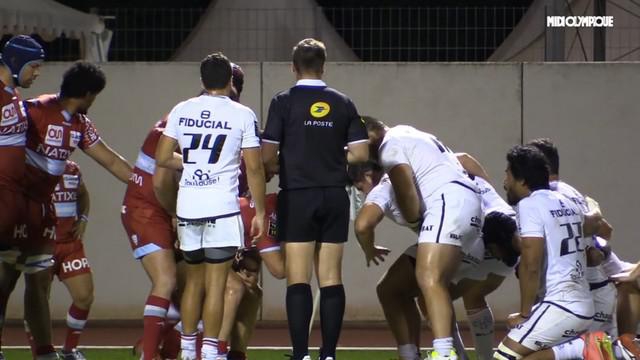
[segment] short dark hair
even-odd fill
[[[546,159],[543,153],[535,147],[530,145],[517,145],[510,150],[507,155],[508,166],[514,178],[518,180],[523,180],[531,192],[541,189],[549,189],[549,167]]]
[[[64,74],[62,83],[60,89],[60,96],[64,98],[80,98],[84,97],[88,94],[98,94],[103,90],[106,84],[106,76],[100,67],[92,63],[84,61],[78,61],[71,66]]]
[[[207,56],[201,61],[200,70],[201,80],[204,88],[209,90],[214,89],[223,89],[229,84],[232,78],[232,69],[231,64],[227,57],[222,52],[216,52]]]
[[[383,171],[381,167],[373,162],[370,161],[366,162],[357,164],[349,165],[348,170],[347,169],[349,184],[351,185],[363,180],[366,173],[370,171],[377,172]]]
[[[312,38],[308,38],[301,41],[293,47],[292,55],[294,68],[298,72],[313,72],[319,74],[323,72],[324,64],[326,60],[326,46],[320,41]]]
[[[559,156],[557,147],[554,144],[549,138],[540,138],[529,141],[527,145],[531,145],[535,147],[543,153],[548,162],[550,169],[550,174],[555,175],[559,174]]]
[[[506,258],[502,260],[508,265],[512,267],[516,263],[519,255],[513,245],[513,236],[517,233],[518,229],[515,219],[507,214],[497,211],[493,211],[486,215],[483,223],[482,232],[482,238],[485,245],[491,244],[495,244],[506,252]]]
[[[385,130],[386,126],[382,121],[370,116],[365,116],[361,117],[367,131],[380,131]]]

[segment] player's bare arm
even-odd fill
[[[384,261],[384,257],[391,251],[387,248],[381,247],[375,245],[375,235],[374,231],[376,226],[381,222],[384,217],[383,211],[377,205],[370,203],[366,203],[359,212],[354,225],[357,239],[365,255],[367,268],[369,267],[371,262],[377,265]]]
[[[176,212],[176,207],[178,184],[175,170],[162,167],[156,167],[153,177],[153,189],[156,198],[161,205],[171,216],[175,216]]]
[[[369,160],[369,145],[367,141],[359,142],[347,145],[347,160],[349,164],[363,163]]]
[[[471,175],[480,177],[488,181],[490,180],[488,174],[482,165],[472,156],[467,153],[455,153],[458,160],[467,173],[471,174]]]
[[[395,166],[388,172],[394,191],[399,208],[404,218],[411,224],[416,223],[421,218],[420,207],[420,201],[414,180],[413,169],[407,164],[401,164]]]
[[[262,160],[264,164],[265,169],[268,175],[273,175],[279,173],[278,153],[279,148],[279,144],[272,143],[268,142],[263,142],[261,146],[262,152]]]
[[[89,214],[90,208],[90,196],[85,183],[81,181],[78,188],[77,199],[77,207],[78,217],[76,221],[72,230],[74,235],[78,239],[82,239],[85,232],[88,221]]]
[[[101,140],[93,146],[83,151],[84,152],[121,181],[126,184],[128,181],[132,171],[132,167],[125,158],[120,155],[111,148],[103,141]]]
[[[156,150],[155,158],[157,166],[164,167],[169,169],[178,170],[182,170],[183,168],[182,156],[174,152],[178,144],[176,140],[168,136],[162,135],[159,140]]]
[[[520,315],[524,320],[529,316],[532,308],[536,301],[538,290],[539,290],[542,261],[545,255],[545,239],[540,237],[522,237],[520,242],[521,250],[519,270],[518,269],[521,298]]]
[[[584,215],[583,232],[583,236],[586,237],[596,235],[599,231],[602,224],[603,217],[598,208],[597,210],[593,210],[588,213]]]
[[[254,240],[258,240],[263,236],[264,232],[265,202],[266,183],[265,182],[265,169],[263,165],[263,159],[260,147],[243,149],[243,156],[245,161],[247,172],[247,182],[255,205],[256,213],[252,222],[251,234],[254,236]]]

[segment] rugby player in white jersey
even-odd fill
[[[265,196],[265,178],[261,155],[256,115],[249,108],[231,100],[229,96],[232,86],[232,69],[229,60],[221,53],[212,53],[201,62],[200,70],[202,83],[207,93],[177,104],[168,116],[166,128],[157,146],[156,155],[157,165],[182,171],[177,200],[178,235],[182,252],[187,265],[187,279],[181,303],[181,312],[183,327],[181,346],[183,360],[196,360],[196,343],[197,323],[201,316],[204,321],[204,336],[201,356],[203,360],[218,359],[217,343],[224,307],[224,292],[228,272],[237,249],[243,246],[243,228],[237,194],[241,150],[246,164],[249,187],[255,204],[256,214],[252,222],[252,233],[256,239],[264,234]],[[182,155],[173,152],[178,145]]]
[[[602,332],[585,333],[591,324],[594,313],[594,307],[588,284],[585,277],[587,236],[593,235],[600,224],[600,215],[585,214],[574,202],[560,194],[549,189],[549,168],[543,153],[533,146],[517,146],[511,149],[507,155],[508,164],[504,184],[509,204],[516,205],[521,241],[515,245],[521,257],[518,271],[520,286],[520,311],[509,316],[508,323],[511,329],[493,356],[501,360],[536,359],[608,359],[611,353],[611,348],[606,335]]]
[[[601,243],[594,238],[587,238],[587,266],[585,274],[594,300],[595,312],[594,320],[590,328],[591,331],[602,330],[615,339],[617,336],[616,309],[617,294],[616,287],[608,278],[600,264],[604,259],[604,253],[598,249]],[[558,150],[551,140],[547,138],[539,138],[528,142],[528,145],[534,146],[544,154],[549,166],[550,189],[558,192],[570,199],[585,212],[589,212],[590,208],[586,199],[578,190],[560,179],[559,174],[559,157]],[[603,219],[596,235],[609,240],[612,232],[611,226]]]
[[[389,128],[379,120],[365,119],[370,142],[370,153],[379,163],[389,176],[400,211],[411,227],[420,227],[416,265],[416,278],[423,294],[434,337],[434,350],[429,357],[436,359],[458,359],[453,347],[452,326],[454,318],[452,302],[448,289],[449,284],[461,263],[464,250],[470,248],[479,238],[481,223],[481,202],[477,187],[467,176],[453,153],[434,136],[411,127],[402,125]]]
[[[421,293],[415,276],[415,262],[417,245],[412,245],[393,263],[377,285],[377,294],[390,328],[397,342],[400,360],[415,360],[419,358],[420,315],[415,299]],[[467,311],[467,315],[474,338],[477,358],[491,360],[493,353],[494,318],[485,297],[496,289],[511,272],[515,262],[508,266],[495,258],[483,256],[482,252],[483,246],[482,242],[477,242],[481,256],[485,257],[477,265],[460,267],[450,287],[452,298],[462,297]],[[358,239],[365,254],[367,265],[372,261],[377,265],[389,251],[385,248],[375,245],[374,232],[375,228],[385,216],[403,227],[408,225],[399,211],[388,176],[384,176],[378,184],[379,172],[374,168],[370,169],[365,166],[350,167],[350,175],[355,187],[367,194],[366,200],[356,219],[355,228]],[[511,237],[516,235],[515,213],[507,203],[498,195],[490,184],[480,177],[475,177],[476,181],[483,195],[482,200],[483,212],[501,212],[509,221],[501,221],[488,224],[493,236],[509,233]],[[464,358],[464,348],[458,333],[453,341],[459,358]],[[474,262],[471,256],[462,261]],[[475,167],[486,176],[481,167]],[[419,302],[423,305],[423,300],[420,296]],[[458,157],[468,155],[460,153]]]

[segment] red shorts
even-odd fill
[[[57,276],[60,281],[82,274],[91,273],[91,268],[85,254],[82,241],[78,240],[67,242],[56,242],[54,250],[54,265],[52,268],[52,276]]]
[[[55,225],[56,221],[54,208],[51,202],[41,202],[30,199],[18,192],[7,191],[4,188],[0,195],[0,206],[4,207],[13,204],[17,209],[14,215],[5,216],[2,222],[5,236],[0,242],[0,261],[10,265],[14,265],[17,269],[26,273],[33,273],[47,269],[53,265],[52,257],[55,234]],[[13,230],[7,234],[10,225],[13,221]]]
[[[154,209],[134,208],[123,206],[121,217],[123,225],[127,233],[131,247],[133,251],[134,258],[139,259],[149,254],[163,249],[170,250],[175,250],[174,244],[177,238],[172,226],[170,218]]]
[[[0,245],[5,247],[18,245],[22,241],[26,241],[26,216],[27,200],[23,193],[6,187],[0,187],[0,209],[4,209],[0,213]]]

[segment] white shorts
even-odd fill
[[[429,243],[450,244],[460,247],[464,250],[472,245],[480,237],[482,224],[481,219],[481,199],[479,194],[468,188],[457,183],[449,183],[444,185],[438,190],[424,200],[427,207],[417,243]]]
[[[208,221],[179,221],[177,231],[181,251],[193,251],[205,248],[212,248],[233,247],[242,248],[244,241],[244,230],[242,220],[240,215],[233,215],[235,216],[226,217]]]
[[[616,318],[617,300],[617,290],[614,284],[608,281],[606,285],[600,284],[591,284],[591,286],[601,286],[592,290],[591,293],[593,296],[595,312],[594,320],[589,329],[591,331],[601,330],[608,334],[613,338],[617,338],[617,322]]]
[[[566,341],[579,335],[588,329],[592,322],[592,317],[589,317],[574,313],[565,307],[552,302],[543,302],[535,305],[529,319],[515,328],[510,330],[507,336],[514,341],[519,343],[529,349],[536,351],[554,346],[559,343]],[[593,309],[592,301],[589,301],[584,303],[585,313],[592,313]]]

